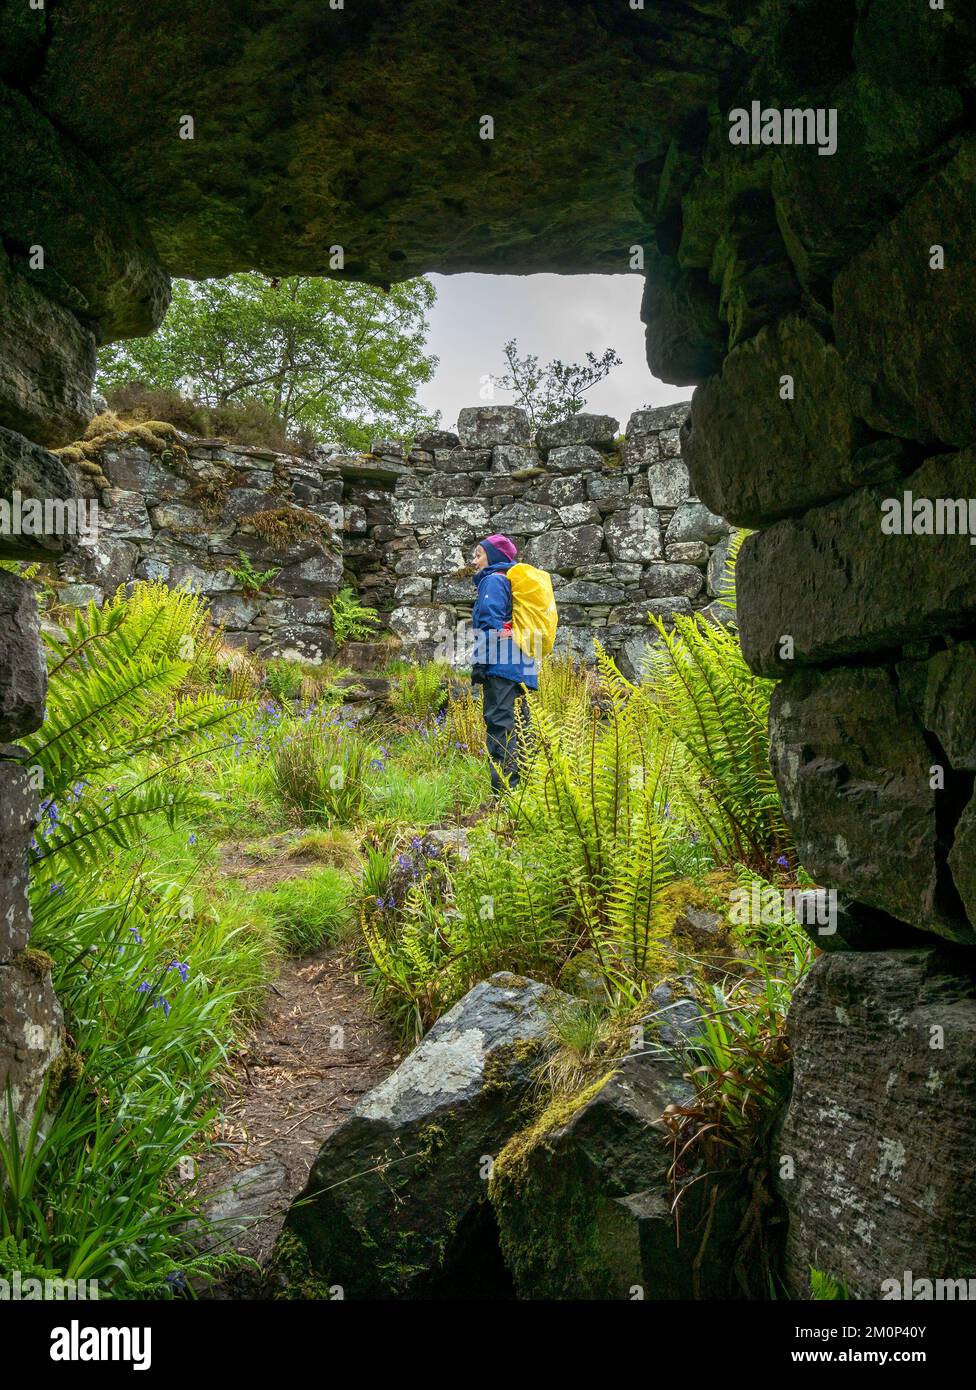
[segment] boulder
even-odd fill
[[[628,421],[626,433],[628,439],[643,435],[658,434],[666,430],[679,430],[688,418],[691,404],[689,399],[660,407],[647,407],[633,412]]]
[[[425,549],[407,553],[395,563],[395,572],[400,577],[411,577],[416,576],[435,577],[452,573],[462,568],[465,563],[465,558],[458,543],[441,541],[433,543]]]
[[[498,444],[492,450],[491,469],[493,473],[507,475],[540,468],[540,455],[536,448],[523,445],[509,444]]]
[[[534,1065],[545,1052],[550,1008],[566,996],[534,981],[503,973],[479,984],[444,1014],[394,1073],[369,1093],[323,1144],[306,1185],[286,1217],[278,1258],[286,1278],[288,1265],[309,1268],[327,1284],[341,1286],[347,1298],[417,1297],[447,1287],[463,1268],[469,1279],[495,1272],[498,1246],[485,1190],[492,1160],[526,1119]],[[511,1292],[503,1271],[498,1272],[495,1295]]]
[[[726,586],[729,577],[727,573],[729,554],[732,538],[731,533],[721,538],[714,547],[709,555],[706,574],[707,591],[712,597],[717,597]]]
[[[393,596],[395,604],[403,604],[411,602],[429,603],[431,599],[432,581],[430,577],[417,575],[398,580],[394,587]]]
[[[316,546],[315,551],[309,558],[281,569],[274,579],[274,587],[285,594],[304,596],[320,595],[331,596],[343,586],[343,564],[341,556],[330,550]]]
[[[37,729],[43,723],[47,690],[47,670],[40,638],[36,599],[31,586],[8,571],[0,570],[0,744],[8,743]]]
[[[972,1059],[976,1048],[976,991],[967,959],[941,946],[909,950],[829,953],[819,958],[794,995],[788,1018],[788,1037],[793,1060],[793,1089],[773,1164],[778,1190],[789,1212],[785,1275],[794,1298],[808,1298],[811,1266],[845,1282],[853,1299],[890,1299],[906,1279],[970,1278],[976,1265],[976,1174],[972,1162],[976,1133]]]
[[[560,587],[558,597],[558,605],[575,604],[584,606],[615,605],[622,603],[625,597],[624,589],[615,585],[597,582],[577,577]]]
[[[28,847],[38,815],[38,799],[29,770],[17,762],[0,759],[0,1093],[6,1098],[0,1117],[0,1134],[8,1136],[7,1091],[18,1126],[29,1127],[47,1070],[62,1051],[63,1021],[51,984],[49,956],[28,948],[31,926],[28,898]]]
[[[612,445],[619,431],[619,422],[612,417],[597,414],[579,413],[564,420],[541,428],[538,432],[538,446],[544,451],[575,445],[595,445],[607,448]]]
[[[566,527],[580,526],[586,524],[600,525],[602,519],[600,510],[596,504],[590,501],[585,501],[562,507],[558,509],[559,522]]]
[[[378,438],[371,441],[369,452],[378,457],[389,457],[402,460],[404,453],[403,445],[401,441],[384,438]]]
[[[627,499],[629,488],[629,480],[625,473],[604,472],[600,474],[590,475],[585,480],[586,496],[595,502],[602,509],[611,510]]]
[[[102,494],[102,506],[99,517],[99,533],[117,540],[152,540],[153,531],[145,501],[140,493],[114,488],[104,490]],[[200,513],[194,513],[195,524],[199,525],[201,518]],[[157,514],[165,509],[157,507]]]
[[[0,319],[3,323],[3,351],[0,355],[0,415],[5,426],[47,446],[63,445],[82,434],[92,414],[90,394],[95,370],[96,339],[90,327],[82,324],[72,311],[40,291],[30,279],[32,272],[17,274],[11,269],[6,253],[0,249]]]
[[[662,551],[659,514],[655,509],[637,504],[630,504],[611,513],[604,525],[607,549],[614,560],[644,563],[660,558]]]
[[[11,430],[0,428],[0,557],[30,560],[48,560],[64,551],[70,543],[69,535],[56,527],[47,528],[40,534],[25,534],[23,528],[16,532],[14,526],[13,504],[18,493],[21,500],[32,499],[53,501],[57,499],[76,499],[78,488],[59,457]],[[9,519],[4,516],[4,504],[10,504],[11,512]]]
[[[930,787],[933,756],[923,730],[887,667],[857,667],[818,672],[797,672],[774,690],[770,714],[770,760],[800,862],[819,884],[835,888],[906,923],[962,942],[976,942],[976,928],[962,917],[941,861],[937,798],[946,794]]]
[[[492,453],[490,449],[480,449],[459,447],[452,449],[436,450],[434,454],[435,470],[450,474],[478,472],[487,473],[491,464]]]
[[[688,541],[686,542],[673,542],[665,546],[665,560],[671,563],[694,564],[700,566],[706,565],[709,560],[709,547],[705,541]]]
[[[757,527],[849,492],[873,477],[860,474],[853,459],[857,441],[856,424],[848,402],[846,374],[837,350],[808,320],[794,315],[760,332],[728,355],[720,374],[696,389],[692,404],[691,429],[686,434],[684,452],[694,492],[715,512],[742,526]],[[790,378],[793,396],[783,399],[783,380]]]
[[[691,1235],[708,1204],[705,1183],[692,1185],[682,1198],[680,1242],[667,1174],[674,1154],[662,1116],[669,1105],[688,1104],[694,1091],[684,1077],[687,1064],[641,1042],[614,1070],[577,1095],[556,1101],[527,1130],[515,1135],[497,1158],[488,1191],[498,1220],[502,1252],[520,1299],[558,1299],[677,1300],[731,1295],[730,1241],[741,1212],[736,1202],[727,1196],[717,1199],[711,1234],[697,1266],[700,1242]]]
[[[926,661],[903,661],[897,668],[900,690],[909,702],[924,728],[936,736],[954,771],[976,772],[976,643],[964,641],[938,652]]]
[[[636,473],[645,471],[662,458],[662,453],[658,434],[640,435],[625,440],[620,449],[621,466],[632,476]]]
[[[587,495],[587,486],[592,480],[570,475],[543,477],[535,480],[523,497],[526,502],[551,506],[558,508],[576,504],[583,501]]]
[[[489,529],[487,521],[482,533],[510,535],[537,535],[558,526],[560,522],[559,514],[555,508],[521,500],[513,503],[492,515]]]
[[[476,407],[461,409],[458,418],[458,433],[462,446],[469,449],[489,449],[497,445],[528,445],[531,440],[531,427],[527,414],[521,408],[509,405]]]
[[[439,430],[433,430],[420,435],[415,440],[416,447],[423,450],[432,452],[441,449],[454,449],[460,444],[459,436],[452,432]]]

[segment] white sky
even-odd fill
[[[441,358],[435,377],[417,392],[425,407],[442,411],[442,428],[453,429],[459,409],[480,404],[481,377],[504,373],[503,344],[517,337],[520,355],[535,353],[543,365],[556,357],[568,362],[583,361],[588,350],[598,357],[611,346],[624,361],[588,397],[586,410],[616,416],[623,430],[632,411],[647,405],[656,406],[690,398],[692,388],[664,384],[651,375],[645,360],[644,327],[639,317],[643,277],[637,273],[617,276],[540,274],[529,276],[467,274],[450,276],[430,275],[439,295],[431,315],[427,350]],[[512,403],[512,395],[498,391],[497,403]]]

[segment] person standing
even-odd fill
[[[538,665],[521,651],[512,635],[513,595],[507,573],[516,560],[517,550],[511,539],[502,535],[491,535],[476,546],[473,556],[474,580],[477,591],[472,617],[475,641],[472,666],[472,683],[483,686],[483,708],[492,787],[496,794],[517,784],[519,779],[517,721],[525,715],[525,691],[538,688]]]

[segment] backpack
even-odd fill
[[[558,616],[551,579],[548,573],[525,563],[516,563],[505,574],[512,588],[512,634],[515,642],[524,655],[537,662],[553,651],[558,621]]]

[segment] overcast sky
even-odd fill
[[[638,274],[610,276],[546,274],[519,276],[469,274],[430,277],[438,291],[427,348],[441,360],[434,378],[417,393],[426,408],[441,410],[443,428],[453,428],[459,409],[480,404],[481,377],[504,373],[503,344],[511,338],[518,338],[520,355],[535,353],[543,364],[554,358],[583,362],[587,350],[599,357],[610,346],[624,360],[588,397],[586,409],[615,416],[624,429],[631,412],[645,405],[661,405],[690,398],[692,389],[664,384],[651,375],[645,360],[644,327],[639,317],[643,277]],[[511,394],[496,392],[498,403],[512,403]]]

